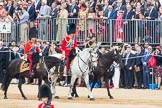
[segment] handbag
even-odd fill
[[[154,56],[151,56],[151,57],[148,62],[148,67],[155,67],[156,65],[156,60]]]
[[[140,67],[138,66],[133,68],[135,69],[135,72],[139,72],[140,71]]]

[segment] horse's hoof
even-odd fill
[[[90,101],[95,101],[95,99],[94,98],[90,98]]]
[[[25,96],[24,99],[24,100],[28,100]]]
[[[59,96],[55,96],[54,98],[56,99],[60,99]]]
[[[72,97],[68,97],[68,100],[73,100],[73,98]]]
[[[90,98],[89,94],[88,97],[89,98]]]
[[[75,94],[75,97],[79,97],[79,95],[77,94]]]
[[[74,93],[71,93],[72,98],[74,95]]]
[[[112,96],[108,97],[111,99],[114,99],[114,97]]]
[[[4,99],[8,99],[5,95]]]

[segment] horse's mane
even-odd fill
[[[113,60],[114,51],[110,51],[110,52],[104,54],[100,57],[99,58],[99,65],[103,67],[108,67],[106,66],[110,65]]]
[[[50,56],[46,56],[44,60],[45,60],[46,63],[50,62],[55,63],[62,61],[56,57]]]
[[[114,51],[110,51],[102,55],[104,57],[112,57],[114,55]]]

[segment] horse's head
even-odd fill
[[[120,51],[118,49],[114,49],[113,52],[114,53],[113,60],[117,63],[121,63],[122,61],[122,56],[120,55]]]
[[[94,69],[94,67],[97,67],[98,61],[98,55],[95,49],[91,49],[89,52],[90,56],[89,57],[89,62],[91,67],[90,68]]]

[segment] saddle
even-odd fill
[[[20,69],[20,73],[22,73],[26,71],[29,71],[30,70],[29,66],[29,62],[24,60],[21,62]],[[40,68],[40,63],[37,63],[36,65],[36,69]]]
[[[28,70],[29,70],[29,62],[28,62],[24,60],[23,60],[20,66],[20,73],[24,72]]]
[[[69,66],[73,64],[73,61],[76,55],[77,55],[76,50],[74,47],[70,52],[69,55]]]

